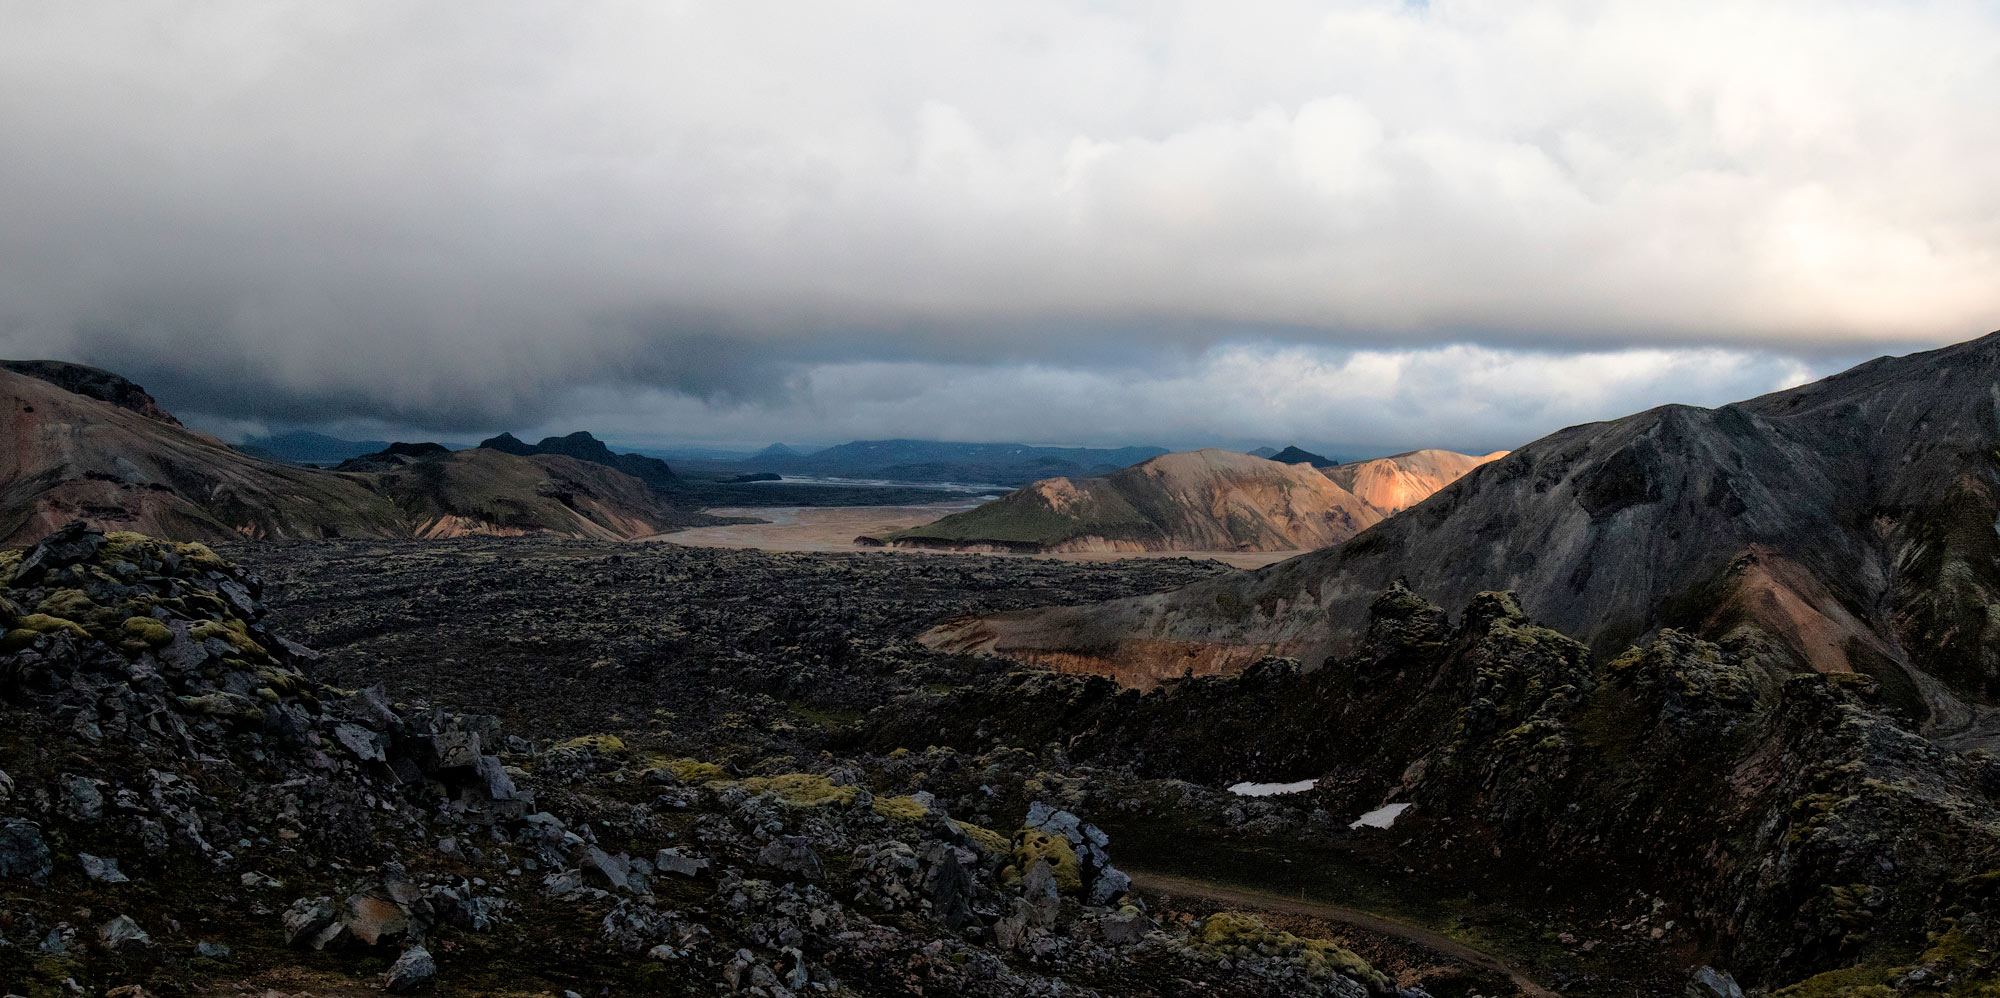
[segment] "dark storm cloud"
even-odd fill
[[[1056,390],[1110,392],[1157,424],[1180,403],[1146,391],[1341,367],[1355,351],[1402,353],[1408,378],[1458,343],[1517,358],[1615,358],[1494,368],[1575,376],[1651,357],[1646,403],[1760,388],[1839,355],[1963,338],[1999,325],[2000,191],[1987,181],[2000,152],[1995,14],[1974,2],[1828,10],[1823,4],[1056,4],[1001,5],[198,3],[6,5],[0,63],[0,353],[68,356],[135,374],[180,408],[251,422],[371,419],[456,432],[580,417],[580,391],[607,417],[669,401],[678,426],[718,435],[784,418],[949,425],[951,401],[905,379],[938,378],[1013,386],[985,399],[984,433],[1062,432],[1045,418]],[[1299,404],[1245,384],[1232,418],[1279,428]],[[1426,403],[1416,381],[1407,403],[1441,421],[1477,417]],[[1552,377],[1539,390],[1588,399],[1594,386]],[[1070,426],[1119,423],[1062,405]],[[1458,379],[1505,411],[1499,387]],[[1397,433],[1457,430],[1422,420]]]

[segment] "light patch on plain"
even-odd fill
[[[1289,783],[1264,783],[1240,782],[1229,787],[1227,791],[1238,796],[1255,797],[1263,797],[1304,792],[1313,789],[1317,783],[1317,778]]]
[[[1387,829],[1393,826],[1400,815],[1412,805],[1406,802],[1390,804],[1364,814],[1350,825],[1350,829],[1369,828]]]

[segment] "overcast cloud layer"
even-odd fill
[[[0,354],[74,357],[129,373],[212,426],[367,421],[447,432],[592,425],[632,438],[740,441],[891,435],[1086,442],[1288,439],[1496,446],[1665,401],[1721,402],[1797,381],[1867,353],[1933,346],[2000,327],[2000,15],[1990,3],[1025,3],[0,4]]]

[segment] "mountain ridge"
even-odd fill
[[[1798,669],[1868,672],[1938,730],[1991,739],[1993,723],[1975,704],[2000,690],[2000,623],[1987,612],[2000,598],[2000,544],[1992,527],[2000,511],[2000,427],[1993,383],[2000,378],[2000,334],[1933,351],[1873,361],[1820,382],[1713,409],[1667,405],[1618,419],[1566,428],[1476,468],[1452,485],[1341,546],[1170,593],[1084,608],[1022,612],[945,625],[925,637],[936,646],[1048,659],[1118,675],[1170,649],[1198,673],[1234,671],[1266,654],[1292,655],[1313,664],[1355,649],[1367,603],[1398,578],[1433,603],[1461,606],[1482,590],[1512,589],[1535,617],[1594,646],[1614,647],[1669,624],[1714,638],[1751,628],[1786,648]]]
[[[673,508],[636,479],[612,469],[560,456],[465,458],[432,444],[418,456],[387,454],[382,473],[339,473],[266,462],[211,438],[127,407],[66,389],[53,381],[0,368],[0,544],[24,544],[76,518],[109,529],[131,529],[176,540],[215,540],[245,537],[310,538],[329,536],[439,536],[470,532],[552,532],[581,537],[626,538],[651,535],[682,526],[726,521]],[[407,461],[436,465],[441,470],[404,473]]]
[[[612,468],[638,479],[654,489],[668,489],[680,481],[665,461],[633,453],[617,454],[587,431],[576,431],[566,435],[546,437],[531,446],[506,432],[482,441],[477,448],[494,450],[518,456],[559,455]]]

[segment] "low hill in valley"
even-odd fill
[[[878,539],[890,546],[1029,551],[1277,551],[1313,548],[1340,542],[1382,518],[1378,511],[1309,467],[1286,465],[1238,453],[1214,449],[1163,455],[1104,477],[1047,479],[974,509]]]

